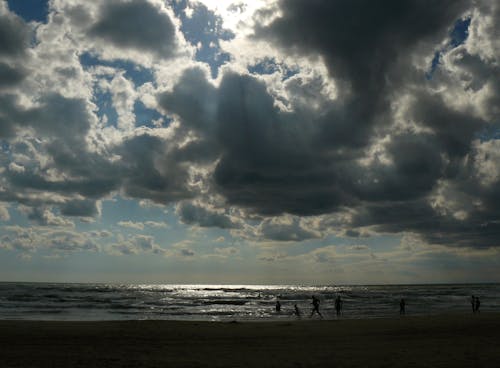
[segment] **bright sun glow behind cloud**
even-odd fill
[[[220,15],[224,23],[224,27],[233,31],[245,29],[252,23],[252,16],[254,15],[255,11],[265,6],[268,6],[276,2],[275,0],[255,0],[249,1],[227,0],[199,0],[199,2],[204,4],[209,9]]]

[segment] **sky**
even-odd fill
[[[368,0],[235,0],[123,0],[95,1],[57,0],[0,0],[0,281],[267,284],[338,284],[500,282],[500,2],[493,0],[388,0],[381,3]]]

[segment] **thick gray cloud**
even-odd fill
[[[14,67],[6,63],[0,62],[0,89],[6,87],[10,87],[15,85],[22,81],[26,77],[26,72],[25,72],[19,68]]]
[[[468,8],[470,1],[442,1],[438,3],[414,0],[401,1],[393,0],[381,4],[365,0],[357,0],[348,2],[340,1],[320,1],[306,2],[298,0],[280,1],[281,16],[267,26],[257,28],[256,36],[270,39],[285,49],[311,56],[316,55],[323,56],[331,73],[340,79],[348,82],[356,93],[367,93],[381,96],[374,89],[379,90],[392,81],[386,79],[398,63],[406,60],[413,47],[420,43],[429,43],[434,45],[442,40],[451,26]]]
[[[99,212],[96,202],[91,200],[73,200],[68,202],[61,206],[61,214],[67,216],[90,217],[95,217]]]
[[[6,4],[0,4],[0,91],[14,87],[24,80],[28,73],[22,62],[28,57],[26,51],[29,46],[31,31],[30,27],[20,18],[13,13],[8,11]],[[7,132],[9,128],[2,127],[2,121],[0,124],[0,139],[3,133]],[[0,121],[3,119],[0,116]]]
[[[176,212],[182,222],[191,225],[196,225],[202,227],[216,227],[226,229],[232,229],[239,228],[241,225],[228,214],[223,212],[204,207],[202,205],[190,202],[182,202],[177,206]]]
[[[102,6],[100,10],[100,17],[90,30],[90,35],[109,41],[116,46],[122,48],[132,48],[139,51],[143,51],[155,54],[164,57],[169,57],[175,55],[177,46],[175,32],[175,27],[168,15],[150,2],[146,0],[133,0],[131,1],[106,1]]]
[[[0,6],[0,56],[19,56],[23,54],[29,44],[30,38],[29,40],[30,34],[29,29],[23,20],[14,14],[3,9],[4,5],[2,3]]]
[[[348,144],[355,145],[365,144],[370,138],[373,131],[373,125],[381,121],[376,119],[386,110],[395,86],[403,83],[409,70],[404,70],[412,54],[416,51],[422,52],[422,46],[430,45],[431,49],[442,41],[453,24],[467,9],[468,1],[444,1],[432,4],[426,1],[388,1],[383,4],[364,0],[345,1],[320,1],[306,2],[298,0],[280,2],[281,16],[267,26],[257,28],[255,37],[268,39],[288,52],[323,58],[332,76],[336,78],[343,91],[344,106],[342,110],[325,120],[320,136],[323,144],[328,145]]]
[[[307,130],[307,125],[315,123],[312,116],[301,116],[280,111],[274,104],[273,98],[267,91],[264,83],[253,77],[230,73],[225,74],[218,88],[210,87],[201,73],[189,69],[173,91],[159,95],[159,102],[166,111],[179,115],[184,127],[198,133],[200,138],[182,148],[180,152],[199,162],[209,157],[221,157],[214,173],[214,187],[233,204],[251,208],[263,214],[276,214],[286,212],[301,214],[323,213],[338,206],[342,201],[341,189],[333,185],[338,179],[327,154],[315,151],[313,140]]]
[[[217,88],[208,84],[201,72],[188,71],[173,90],[158,97],[160,104],[167,112],[179,115],[183,128],[197,133],[198,139],[183,149],[192,157],[219,157],[213,176],[212,189],[223,195],[229,205],[241,206],[261,215],[269,216],[287,213],[301,216],[328,214],[350,209],[353,216],[351,222],[343,225],[351,228],[372,227],[382,232],[414,231],[423,234],[429,242],[453,245],[499,245],[493,234],[498,215],[494,202],[499,196],[495,186],[483,187],[471,164],[477,157],[474,143],[484,130],[498,123],[491,101],[498,100],[498,87],[489,86],[484,113],[479,114],[468,106],[467,87],[451,81],[447,67],[460,71],[477,92],[491,81],[496,59],[475,58],[464,45],[457,48],[477,65],[463,57],[450,57],[457,52],[452,46],[442,52],[446,57],[430,79],[428,72],[434,55],[447,41],[456,21],[473,10],[470,1],[442,2],[438,4],[416,1],[396,1],[381,5],[366,1],[343,2],[331,1],[281,1],[281,15],[265,27],[257,27],[254,37],[267,40],[281,48],[285,53],[323,59],[338,88],[338,99],[317,106],[292,106],[291,112],[280,110],[265,83],[254,77],[226,72]],[[463,102],[452,101],[448,92],[462,96]],[[482,204],[474,207],[465,204],[468,199]],[[266,238],[278,238],[282,232],[267,234]],[[429,66],[422,70],[421,63],[427,57]],[[302,232],[297,238],[315,237]],[[403,109],[402,118],[395,108]]]
[[[121,180],[118,174],[119,170],[111,165],[108,159],[88,149],[86,139],[95,118],[89,109],[85,100],[81,99],[67,98],[57,94],[49,94],[40,98],[38,106],[30,108],[21,107],[13,95],[0,96],[4,103],[0,106],[0,116],[5,123],[0,131],[4,138],[14,138],[15,133],[28,130],[35,134],[36,139],[13,140],[10,149],[15,156],[27,161],[27,165],[21,168],[18,164],[16,170],[8,170],[4,176],[9,191],[0,194],[5,197],[10,195],[14,199],[26,204],[30,201],[36,204],[36,198],[23,199],[23,192],[45,192],[69,195],[79,194],[85,197],[99,198],[116,189]],[[63,209],[64,214],[79,213],[97,213],[89,207],[76,210],[74,202]],[[54,168],[58,174],[54,177]],[[80,201],[81,205],[87,201]]]
[[[480,246],[498,245],[500,185],[500,147],[496,143],[500,113],[499,62],[498,31],[498,5],[486,6],[487,1],[388,1],[382,5],[369,1],[286,1],[279,2],[281,16],[256,28],[253,38],[268,42],[285,56],[324,62],[331,81],[320,72],[314,81],[302,82],[306,72],[296,69],[297,75],[259,76],[257,67],[251,76],[234,67],[222,68],[220,79],[213,81],[202,68],[188,67],[177,82],[157,80],[123,92],[131,107],[136,97],[152,108],[151,94],[166,84],[169,89],[156,95],[161,112],[175,119],[161,126],[134,128],[132,107],[128,129],[99,117],[89,97],[66,88],[60,93],[37,91],[31,96],[25,89],[40,85],[29,79],[28,64],[18,63],[28,46],[28,26],[11,14],[0,15],[0,134],[5,145],[0,153],[0,201],[27,205],[26,216],[40,225],[71,225],[57,215],[86,217],[99,215],[97,201],[113,193],[163,204],[179,202],[175,211],[183,223],[204,227],[247,230],[243,217],[253,218],[253,236],[259,240],[294,241],[323,237],[329,231],[366,235],[366,231],[419,233],[431,243]],[[162,8],[146,0],[112,1],[95,6],[71,8],[72,23],[89,32],[74,39],[92,50],[79,49],[76,53],[126,50],[169,58],[178,52],[175,24]],[[115,71],[112,63],[67,74],[68,79],[86,75],[79,85],[107,84]],[[122,253],[161,252],[152,239],[142,237],[114,250]],[[458,18],[471,17],[469,38],[462,45],[451,45],[449,38]],[[335,216],[347,213],[335,229],[325,222],[306,221],[313,215]],[[336,87],[331,97],[322,92],[328,82]],[[98,101],[106,111],[105,96],[95,96]],[[240,208],[238,220],[231,216],[233,207]],[[217,198],[217,205],[202,202],[205,198]],[[165,75],[159,68],[154,78]]]
[[[175,146],[174,144],[158,136],[145,133],[136,135],[125,140],[115,151],[121,156],[120,168],[122,177],[122,182],[124,193],[128,196],[136,198],[149,199],[155,202],[164,204],[192,197],[193,195],[189,187],[189,165],[185,162],[173,160],[169,151],[170,145]]]
[[[78,144],[83,144],[83,139],[89,131],[91,123],[94,117],[88,110],[86,101],[82,99],[72,98],[66,98],[59,94],[52,93],[44,96],[38,101],[38,106],[30,108],[26,108],[20,105],[19,100],[14,94],[9,93],[1,96],[0,116],[3,121],[2,128],[0,132],[4,131],[3,137],[7,137],[12,134],[14,127],[34,129],[39,136],[49,138],[53,140],[61,139],[61,141],[71,145]]]
[[[296,218],[291,218],[284,221],[270,219],[272,220],[267,219],[262,222],[257,229],[258,235],[262,240],[285,241],[301,241],[310,239],[321,238],[323,235],[319,232],[307,227],[305,224],[301,223],[300,219]]]

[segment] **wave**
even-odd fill
[[[481,310],[494,310],[500,306],[500,284],[452,285],[399,285],[353,286],[321,286],[317,287],[301,286],[259,286],[178,285],[77,284],[58,284],[0,283],[0,320],[16,316],[25,319],[36,319],[43,315],[54,315],[53,319],[61,318],[88,319],[111,318],[119,319],[164,318],[184,319],[189,318],[209,320],[214,317],[221,318],[291,318],[290,313],[296,303],[305,315],[311,311],[311,295],[319,297],[321,301],[320,307],[326,318],[335,318],[334,300],[339,294],[344,301],[344,318],[376,318],[396,315],[399,310],[399,300],[404,297],[407,302],[407,312],[416,315],[423,314],[442,313],[447,310],[469,312],[471,294],[481,297]],[[274,314],[274,305],[278,297],[281,302],[283,314]]]
[[[244,305],[248,303],[250,301],[246,300],[209,300],[205,301],[202,301],[201,304],[206,305]]]

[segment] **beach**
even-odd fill
[[[350,320],[328,320],[310,319],[269,322],[213,322],[157,321],[153,320],[80,322],[62,321],[0,321],[0,367],[229,367],[490,367],[500,364],[500,313],[483,313],[482,315],[462,314],[384,319]]]

